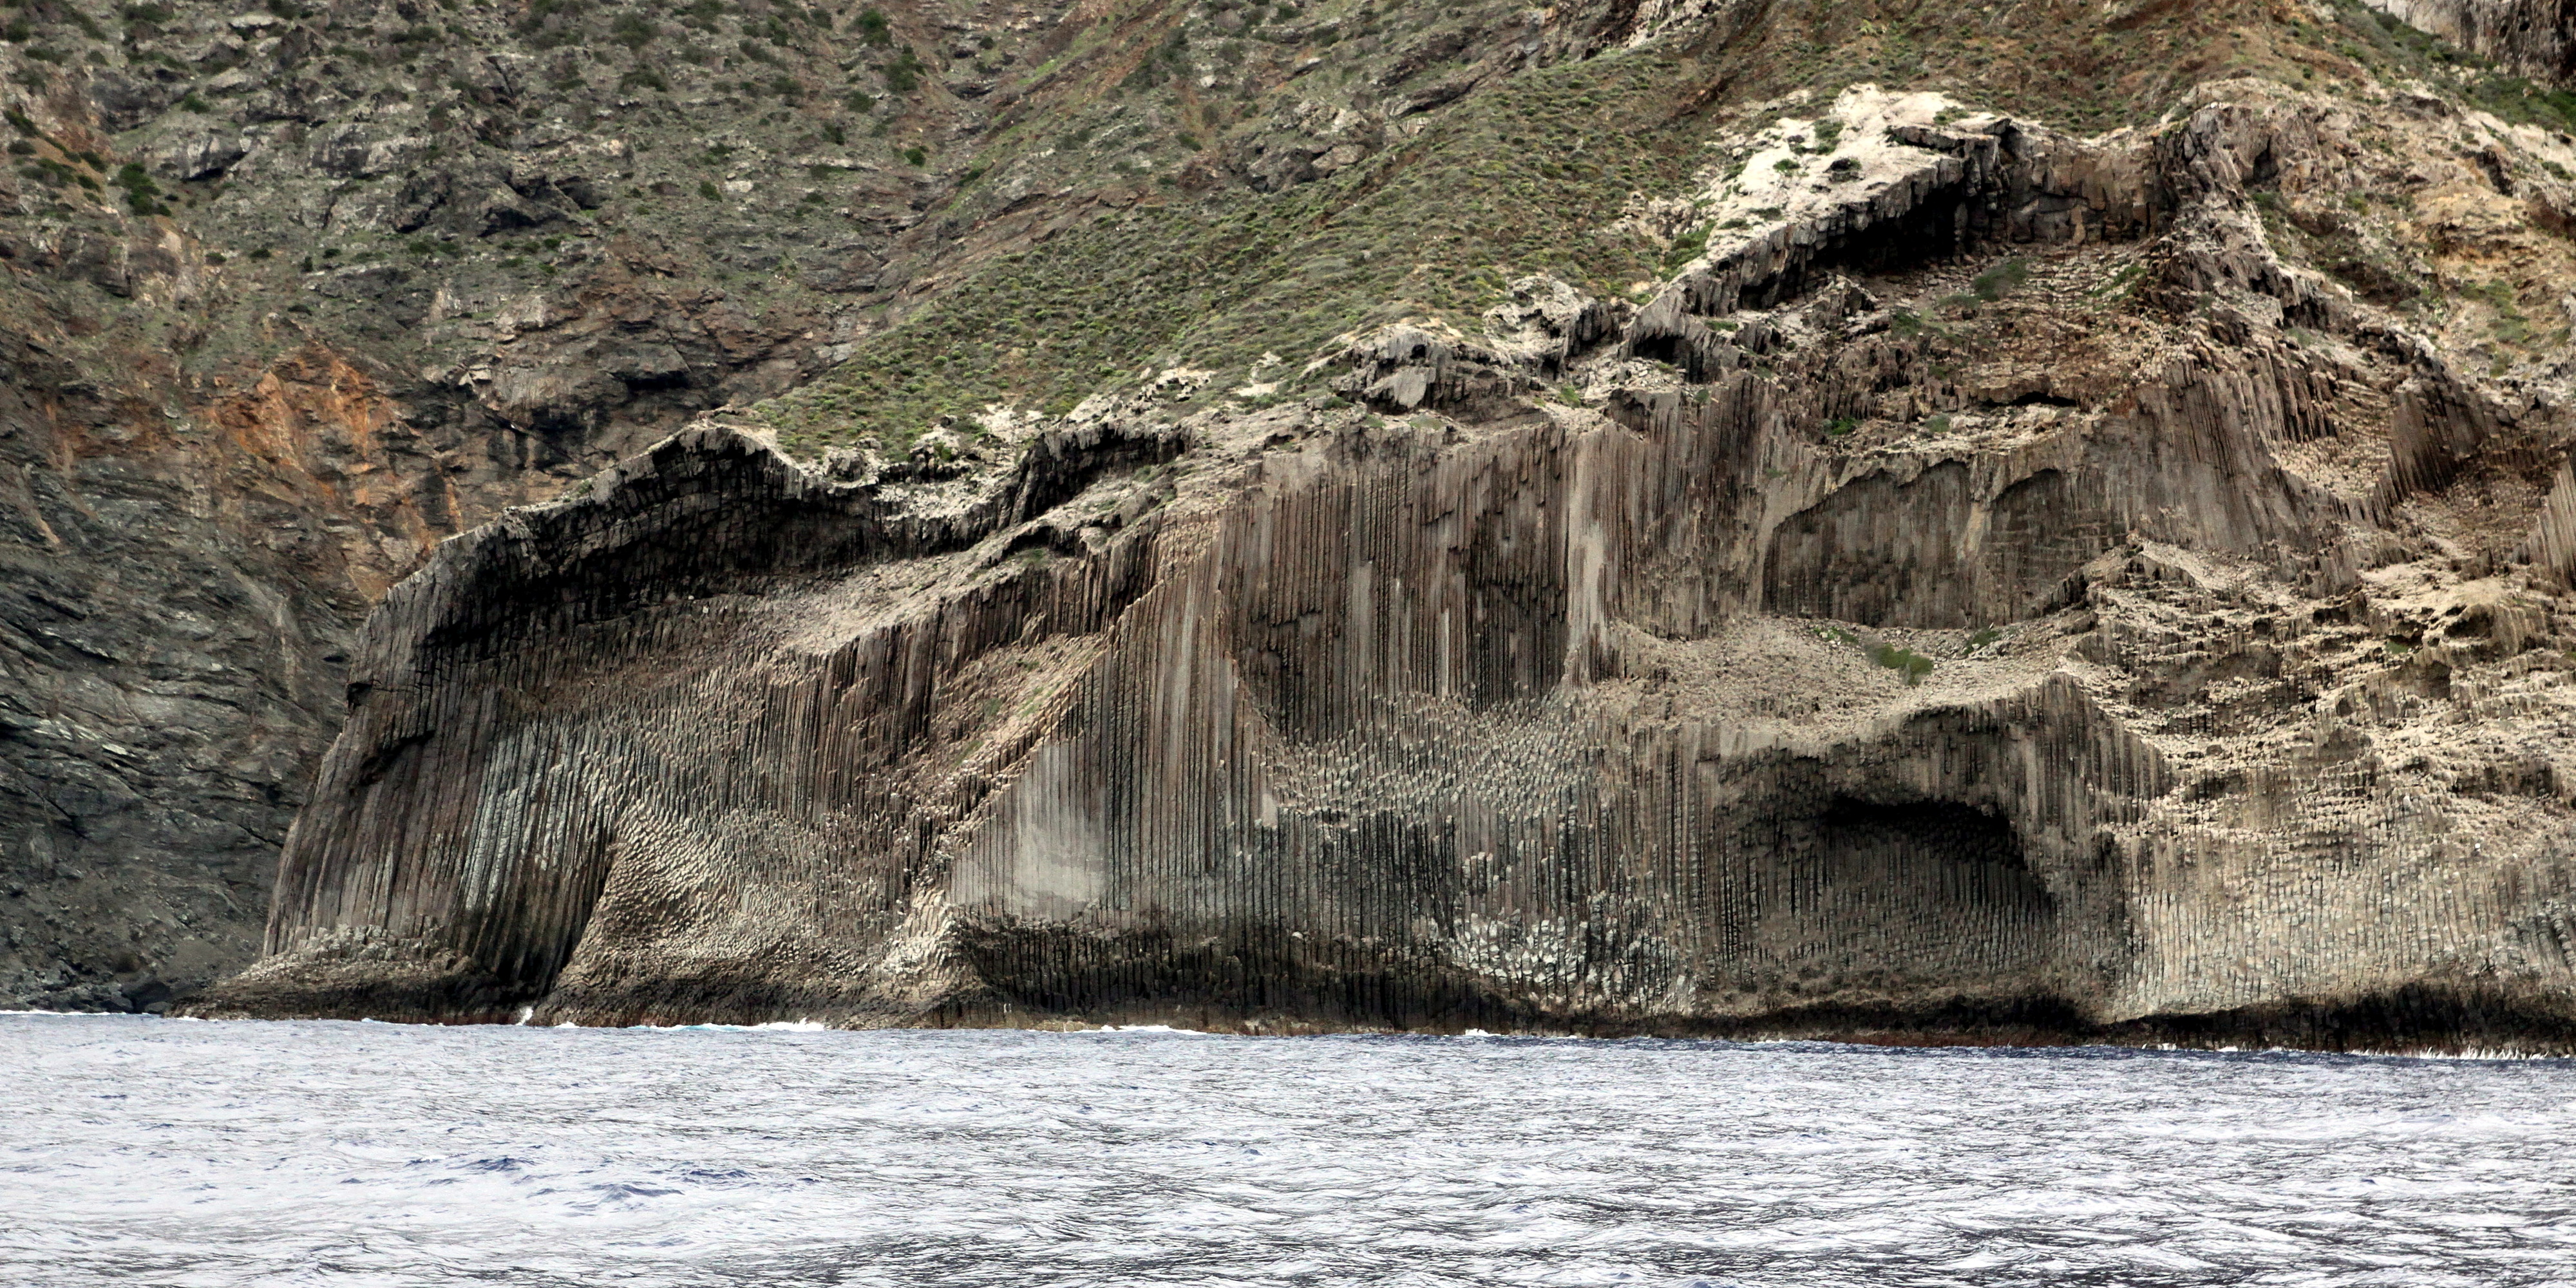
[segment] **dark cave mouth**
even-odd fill
[[[1837,275],[1857,277],[1888,276],[1974,256],[1980,249],[1978,209],[1971,198],[1957,190],[1937,191],[1903,213],[1860,230],[1830,238],[1811,253],[1759,283],[1749,283],[1742,296],[1746,308],[1776,309],[1802,298]]]
[[[1931,797],[1909,784],[1882,781],[1838,790],[1810,780],[1803,791],[1787,784],[1776,849],[1767,863],[1758,860],[1742,952],[1724,971],[1741,990],[1781,1007],[1843,1006],[1892,1007],[1908,1012],[1964,999],[1979,1001],[2056,996],[2069,922],[2057,896],[2034,868],[2029,842],[2010,813],[1960,800]]]
[[[1807,821],[1804,863],[1826,900],[1851,915],[1881,927],[1891,957],[1951,960],[1959,937],[1986,940],[1988,947],[1977,954],[1988,966],[2008,971],[2033,965],[2059,916],[2059,897],[2034,869],[2025,839],[2011,818],[1997,811],[1954,800],[1874,798],[1838,793]]]
[[[1898,803],[1882,803],[1839,794],[1816,819],[1821,849],[1828,853],[1895,845],[1937,862],[1991,865],[2029,874],[2030,868],[2019,833],[2007,819],[1991,811],[1955,801],[1927,800]]]

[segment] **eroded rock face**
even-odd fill
[[[1413,20],[1364,33],[1226,5],[1139,15],[1037,0],[832,6],[423,5],[404,0],[240,6],[68,0],[13,9],[0,26],[0,565],[0,1008],[151,1009],[253,957],[277,850],[333,734],[357,623],[440,540],[564,489],[721,407],[753,404],[812,380],[987,266],[1106,209],[1161,195],[1186,156],[1217,158],[1277,122],[1282,184],[1341,172],[1385,141],[1378,82],[1289,84],[1306,40],[1330,30],[1340,59],[1453,85],[1404,108],[1418,116],[1463,94],[1490,60],[1525,61],[1516,33],[1467,14],[1416,41]],[[1248,190],[1258,175],[1192,170]],[[1142,76],[1128,46],[1159,50]]]
[[[674,185],[644,241],[620,232],[621,217],[651,208],[652,156],[766,113],[738,102],[693,113],[687,126],[604,110],[625,92],[595,57],[565,55],[548,74],[526,52],[611,17],[349,4],[246,13],[200,4],[124,6],[82,2],[13,13],[0,36],[0,139],[0,507],[0,847],[0,1008],[153,1010],[253,958],[279,847],[341,715],[342,674],[365,612],[439,540],[568,485],[733,398],[758,399],[830,363],[817,352],[856,329],[843,300],[886,237],[796,228],[746,237],[741,214]],[[782,245],[830,270],[826,286],[722,289],[726,259],[781,256]],[[713,254],[677,234],[731,214],[734,234]],[[799,64],[838,42],[804,25]],[[782,122],[732,141],[785,149]],[[910,183],[885,203],[910,223]],[[760,203],[793,209],[802,194],[767,192]]]
[[[1174,1021],[1270,1031],[1390,1026],[2565,1047],[2576,1040],[2576,696],[2562,371],[2494,362],[2373,302],[2330,269],[2366,125],[2330,101],[2242,86],[2208,93],[2163,129],[2082,140],[1937,100],[1859,90],[1741,138],[1667,218],[1702,244],[1629,306],[1525,281],[1477,337],[1405,323],[1352,339],[1336,401],[1217,408],[1155,431],[1144,403],[1098,401],[979,460],[940,448],[795,464],[737,421],[683,433],[566,498],[448,544],[373,617],[352,673],[352,716],[290,841],[264,960],[201,1006],[206,1012],[602,1022],[814,1018],[849,1024]],[[2459,118],[2525,173],[2566,145]]]
[[[2483,55],[2523,75],[2561,86],[2576,84],[2576,6],[2565,0],[2367,0],[2371,7],[2413,27]]]

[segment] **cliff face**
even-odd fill
[[[1351,66],[1383,71],[1418,49],[1406,29],[1343,35],[1339,21],[1247,25],[1243,14],[1157,14],[1018,4],[821,6],[706,1],[673,11],[579,0],[215,4],[28,0],[0,13],[0,530],[0,1007],[152,1009],[250,961],[270,897],[275,855],[335,730],[357,623],[439,541],[563,489],[718,407],[775,396],[886,340],[957,280],[1092,213],[1163,192],[1187,131],[1228,131],[1222,174],[1237,189],[1314,180],[1383,142],[1382,116],[1322,105],[1358,92],[1279,93],[1306,44],[1330,32]],[[1435,79],[1530,50],[1590,47],[1594,12],[1544,40],[1462,9],[1404,75]],[[1225,48],[1226,93],[1104,102],[1123,83],[1169,87]],[[1160,53],[1141,68],[1128,38]]]
[[[1194,1023],[2206,1035],[2318,1042],[2564,1037],[2568,746],[2558,697],[2576,516],[2565,454],[2575,117],[2548,60],[2567,26],[2535,7],[2405,13],[2501,67],[2354,4],[2021,5],[2002,17],[1899,4],[1243,5],[373,3],[234,8],[35,0],[0,15],[11,162],[0,178],[0,559],[0,1004],[155,1009],[250,960],[277,872],[266,959],[196,1007],[209,1012],[990,1022],[1176,1015]]]
[[[2565,0],[2370,0],[2373,8],[2415,29],[2491,59],[2523,75],[2562,85],[2576,80],[2576,6]]]
[[[616,74],[568,46],[577,15],[375,4],[236,6],[32,3],[0,13],[8,165],[0,181],[0,653],[0,1007],[153,1008],[250,960],[283,838],[341,714],[343,675],[358,622],[440,540],[556,490],[732,397],[758,397],[828,364],[822,305],[845,302],[863,283],[836,276],[722,287],[745,258],[885,243],[892,219],[819,248],[800,227],[707,243],[753,201],[650,199],[683,130],[634,112],[613,132],[593,117]],[[783,148],[790,131],[727,99],[690,124]],[[649,212],[654,227],[627,234],[624,219]]]
[[[814,1017],[844,1023],[1168,1020],[1269,1030],[1356,1026],[2554,1045],[2576,1040],[2573,602],[2567,598],[2565,340],[2497,347],[2494,314],[2387,308],[2362,261],[2435,275],[2472,262],[2568,281],[2569,139],[2416,98],[2382,121],[2329,97],[2237,81],[2205,87],[2157,128],[2079,138],[1928,95],[1856,87],[1718,134],[1691,183],[1624,216],[1679,226],[1662,280],[1608,301],[1546,276],[1518,279],[1473,328],[1422,318],[1351,336],[1323,365],[1336,393],[1280,404],[1257,384],[1182,416],[1169,409],[1186,367],[1051,420],[992,415],[981,437],[791,461],[756,416],[709,422],[603,474],[588,491],[449,542],[371,618],[353,674],[353,712],[289,845],[264,961],[223,988],[209,1011],[607,1022]],[[2409,211],[2367,200],[2392,168],[2435,166]]]

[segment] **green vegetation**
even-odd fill
[[[2498,340],[2509,345],[2522,346],[2532,342],[2535,335],[2528,318],[2520,309],[2518,297],[2510,284],[2502,280],[2490,280],[2483,283],[2467,283],[2458,289],[2460,297],[2478,300],[2489,305],[2496,315],[2490,329]]]
[[[2030,275],[2027,263],[2018,256],[2004,261],[1980,274],[1973,280],[1971,290],[1978,301],[1995,302],[2010,291],[2026,284]]]
[[[1934,666],[1933,660],[1908,648],[1882,644],[1870,652],[1871,660],[1879,666],[1898,671],[1909,687],[1918,685],[1923,677],[1931,672]]]
[[[906,94],[917,89],[923,76],[930,70],[909,47],[903,47],[893,61],[878,68],[889,93]]]
[[[1186,31],[1176,27],[1165,40],[1154,48],[1119,85],[1120,90],[1133,91],[1152,87],[1186,72]]]
[[[1268,194],[1230,188],[1209,199],[1171,198],[1101,215],[959,283],[920,312],[869,340],[845,367],[765,407],[786,445],[808,451],[873,435],[900,441],[940,414],[1000,402],[1053,407],[1129,377],[1149,360],[1242,373],[1264,349],[1290,355],[1292,371],[1341,333],[1407,316],[1470,319],[1515,275],[1547,271],[1603,296],[1656,273],[1659,249],[1633,240],[1565,236],[1566,228],[1609,224],[1633,193],[1674,192],[1687,176],[1701,123],[1675,117],[1678,66],[1645,54],[1625,52],[1518,76],[1434,119],[1418,146],[1386,152],[1324,179]],[[1052,142],[1078,147],[1089,135],[1077,126]],[[1240,381],[1212,380],[1208,399]]]
[[[1825,96],[1854,81],[1945,90],[1979,106],[2080,129],[2151,123],[2203,81],[2252,75],[2305,86],[2352,69],[2332,48],[2341,39],[2381,65],[2412,57],[2250,0],[2143,9],[2116,30],[2087,15],[2043,14],[1999,32],[1932,5],[1901,14],[1809,0],[1783,0],[1742,40],[1723,47],[1622,50],[1490,81],[1457,105],[1420,117],[1425,131],[1323,179],[1258,194],[1229,183],[1195,193],[1174,185],[1173,156],[1198,143],[1217,156],[1264,112],[1253,87],[1198,93],[1179,72],[1209,70],[1209,43],[1173,24],[1088,27],[1031,71],[1094,96],[1003,120],[952,173],[980,176],[1054,147],[1058,166],[1113,172],[1143,191],[1132,205],[1095,214],[1029,249],[980,262],[873,333],[843,368],[763,408],[791,449],[906,438],[938,416],[996,403],[1062,409],[1150,364],[1207,366],[1224,373],[1174,414],[1220,399],[1263,349],[1289,355],[1292,374],[1346,333],[1406,317],[1467,328],[1513,276],[1546,271],[1600,297],[1619,296],[1704,251],[1711,226],[1695,225],[1667,245],[1606,232],[1632,198],[1670,196],[1709,155],[1704,140],[1801,110],[1780,100],[1795,89]],[[873,7],[847,21],[891,95],[917,90],[932,72]],[[1391,54],[1399,10],[1343,19],[1335,56],[1359,77]],[[2030,266],[2016,259],[1993,267],[1947,304],[1970,308],[2000,300],[2030,280]],[[905,106],[853,91],[842,101],[881,137],[902,123]],[[935,216],[968,227],[995,197],[963,181]],[[1899,338],[1942,334],[1932,317],[1900,310],[1889,327]],[[1121,95],[1152,95],[1160,119],[1149,125],[1111,107]],[[2097,298],[2126,290],[2143,272],[2133,264],[2094,291]],[[1800,150],[1827,153],[1841,140],[1821,124]],[[927,166],[927,154],[897,143],[897,156]],[[1329,67],[1301,95],[1325,94]],[[1948,417],[1934,416],[1921,429],[1946,433]],[[2429,69],[2474,70],[2456,57]]]
[[[2115,299],[2127,292],[2146,271],[2145,263],[2131,263],[2115,273],[2102,284],[2087,292],[2087,297],[2102,300]]]
[[[2337,30],[2330,32],[2298,25],[2299,34],[2333,40],[2334,52],[2384,77],[2401,76],[2425,80],[2452,90],[2474,106],[2512,122],[2562,131],[2576,130],[2576,92],[2542,87],[2502,72],[2484,58],[2458,49],[2354,0],[2335,0]]]
[[[1676,238],[1663,257],[1663,270],[1669,274],[1698,256],[1705,250],[1711,230],[1706,226],[1700,226],[1689,231]]]
[[[123,190],[129,210],[136,215],[146,217],[168,215],[171,209],[160,200],[162,194],[140,164],[129,162],[121,167],[115,177],[115,182]]]

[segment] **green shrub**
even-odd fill
[[[879,68],[889,92],[897,94],[909,93],[917,89],[923,76],[929,69],[909,47],[904,47],[893,61]]]
[[[2030,274],[2026,261],[2016,256],[1981,273],[1973,280],[1971,289],[1977,299],[1988,303],[1997,300],[2009,291],[2027,283]]]
[[[128,162],[119,169],[115,176],[115,182],[123,190],[128,210],[139,216],[147,217],[171,214],[170,209],[158,199],[162,194],[139,163]],[[101,164],[96,159],[91,164]]]
[[[1664,256],[1664,267],[1667,272],[1673,271],[1698,256],[1705,250],[1711,230],[1703,225],[1686,232],[1675,239]]]
[[[1909,687],[1917,685],[1934,667],[1933,660],[1910,649],[1882,644],[1871,652],[1871,660],[1879,666],[1898,671]]]

